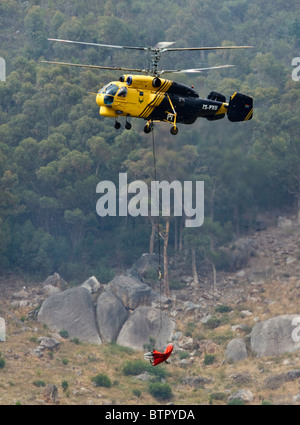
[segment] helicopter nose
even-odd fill
[[[99,93],[97,93],[96,98],[96,102],[98,106],[103,106],[104,104],[104,102],[103,95]]]

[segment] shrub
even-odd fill
[[[68,387],[69,386],[67,381],[65,380],[63,380],[61,384],[61,385],[63,389],[63,391],[66,391]]]
[[[92,382],[93,381],[95,386],[107,387],[107,388],[111,387],[111,382],[108,376],[104,374],[99,374],[92,378]]]
[[[189,321],[187,324],[185,332],[185,336],[192,337],[194,332],[195,332],[196,328],[196,324],[193,322]]]
[[[231,307],[230,307],[226,305],[220,305],[216,307],[215,311],[221,313],[229,312],[232,311]]]
[[[146,367],[146,365],[144,361],[140,360],[137,360],[133,361],[128,361],[124,364],[123,369],[123,374],[126,375],[137,375],[145,371]]]
[[[188,351],[184,350],[185,351],[180,351],[178,354],[180,359],[183,360],[181,359],[186,359],[190,356],[189,355]]]
[[[169,287],[170,285],[170,289],[177,290],[179,290],[185,288],[187,284],[186,283],[179,280],[173,279],[171,279],[170,282]]]
[[[153,367],[151,364],[147,364],[145,370],[154,377],[152,378],[159,381],[165,378],[167,374],[167,373],[164,367],[158,366]]]
[[[243,400],[239,399],[234,399],[230,400],[227,404],[228,405],[245,405],[245,402]]]
[[[140,390],[135,388],[135,389],[132,390],[133,395],[137,397],[140,397],[141,395],[141,391]]]
[[[34,382],[33,380],[33,385],[37,386],[38,387],[44,387],[46,385],[44,381],[40,380],[35,380]]]
[[[158,366],[154,367],[150,364],[145,363],[145,361],[141,360],[136,360],[130,361],[129,359],[124,365],[122,371],[124,375],[138,375],[146,371],[155,377],[155,379],[159,380],[166,377],[166,371],[162,368]]]
[[[68,331],[66,330],[61,330],[60,332],[59,330],[59,335],[63,338],[68,338],[69,336]]]
[[[271,401],[267,400],[262,400],[261,405],[272,405],[273,403]]]
[[[149,385],[149,393],[154,397],[160,400],[164,400],[169,399],[172,397],[172,390],[169,384],[157,382],[151,382]]]
[[[212,393],[210,396],[209,400],[209,404],[213,404],[213,400],[223,400],[227,398],[227,395],[225,393],[221,392],[215,392],[217,393]]]
[[[4,358],[0,356],[0,369],[3,369],[5,365],[5,362]]]
[[[204,360],[204,364],[207,365],[213,364],[215,360],[215,355],[207,354],[206,353]]]
[[[207,320],[208,321],[203,324],[205,328],[212,329],[214,329],[218,327],[219,325],[220,327],[221,322],[218,318],[214,317],[211,317],[211,318]]]

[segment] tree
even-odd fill
[[[33,6],[28,12],[26,16],[24,21],[27,34],[30,40],[30,46],[27,47],[31,55],[36,59],[41,56],[46,47],[47,40],[46,39],[46,33],[42,8],[39,6]]]
[[[213,292],[217,291],[217,269],[222,263],[222,250],[219,249],[223,244],[227,243],[233,238],[232,226],[228,222],[223,228],[219,222],[213,221],[209,218],[205,218],[204,225],[196,229],[190,229],[186,228],[184,231],[184,243],[186,248],[191,252],[192,262],[192,270],[194,281],[195,283],[199,283],[197,271],[197,266],[196,261],[197,257],[211,266],[212,270]]]

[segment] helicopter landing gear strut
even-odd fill
[[[130,130],[132,126],[130,122],[126,121],[128,120],[126,118],[125,129]]]
[[[170,130],[170,132],[172,135],[176,135],[178,133],[178,129],[176,125],[177,117],[177,113],[172,103],[169,95],[167,94],[168,99],[172,110],[172,112],[170,112],[166,111],[167,115],[167,119],[164,121],[166,121],[172,124],[172,126]]]
[[[153,121],[148,121],[146,125],[144,127],[144,131],[147,135],[148,134],[153,130]]]
[[[174,125],[170,130],[170,132],[172,135],[176,135],[178,132],[178,128]]]
[[[132,124],[131,123],[127,121],[127,118],[125,124],[125,129],[130,130],[132,128]],[[121,123],[117,121],[117,118],[115,121],[114,128],[118,130],[119,129],[121,128]]]
[[[117,120],[115,120],[115,124],[114,125],[115,129],[120,129],[121,125]]]

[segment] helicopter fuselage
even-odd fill
[[[103,116],[115,118],[117,123],[116,129],[120,127],[117,118],[121,116],[142,118],[148,121],[144,129],[145,133],[149,132],[149,124],[155,121],[164,121],[172,124],[171,133],[176,135],[178,131],[176,123],[190,124],[194,123],[198,117],[202,117],[212,121],[224,118],[227,113],[229,121],[246,121],[252,119],[253,109],[253,102],[251,97],[236,93],[234,93],[227,104],[225,96],[215,92],[211,92],[206,99],[200,98],[199,95],[192,87],[179,83],[153,76],[129,75],[122,75],[118,81],[112,81],[101,89],[96,96],[96,102],[100,108],[99,113]],[[125,128],[130,128],[130,125]]]
[[[177,123],[191,124],[199,117],[221,119],[227,111],[228,103],[210,99],[201,99],[196,91],[189,86],[168,80],[155,77],[135,75],[124,75],[117,81],[112,81],[101,89],[96,96],[96,101],[100,109],[99,113],[104,116],[116,118],[120,116],[145,118],[146,120],[174,122],[175,116]]]

